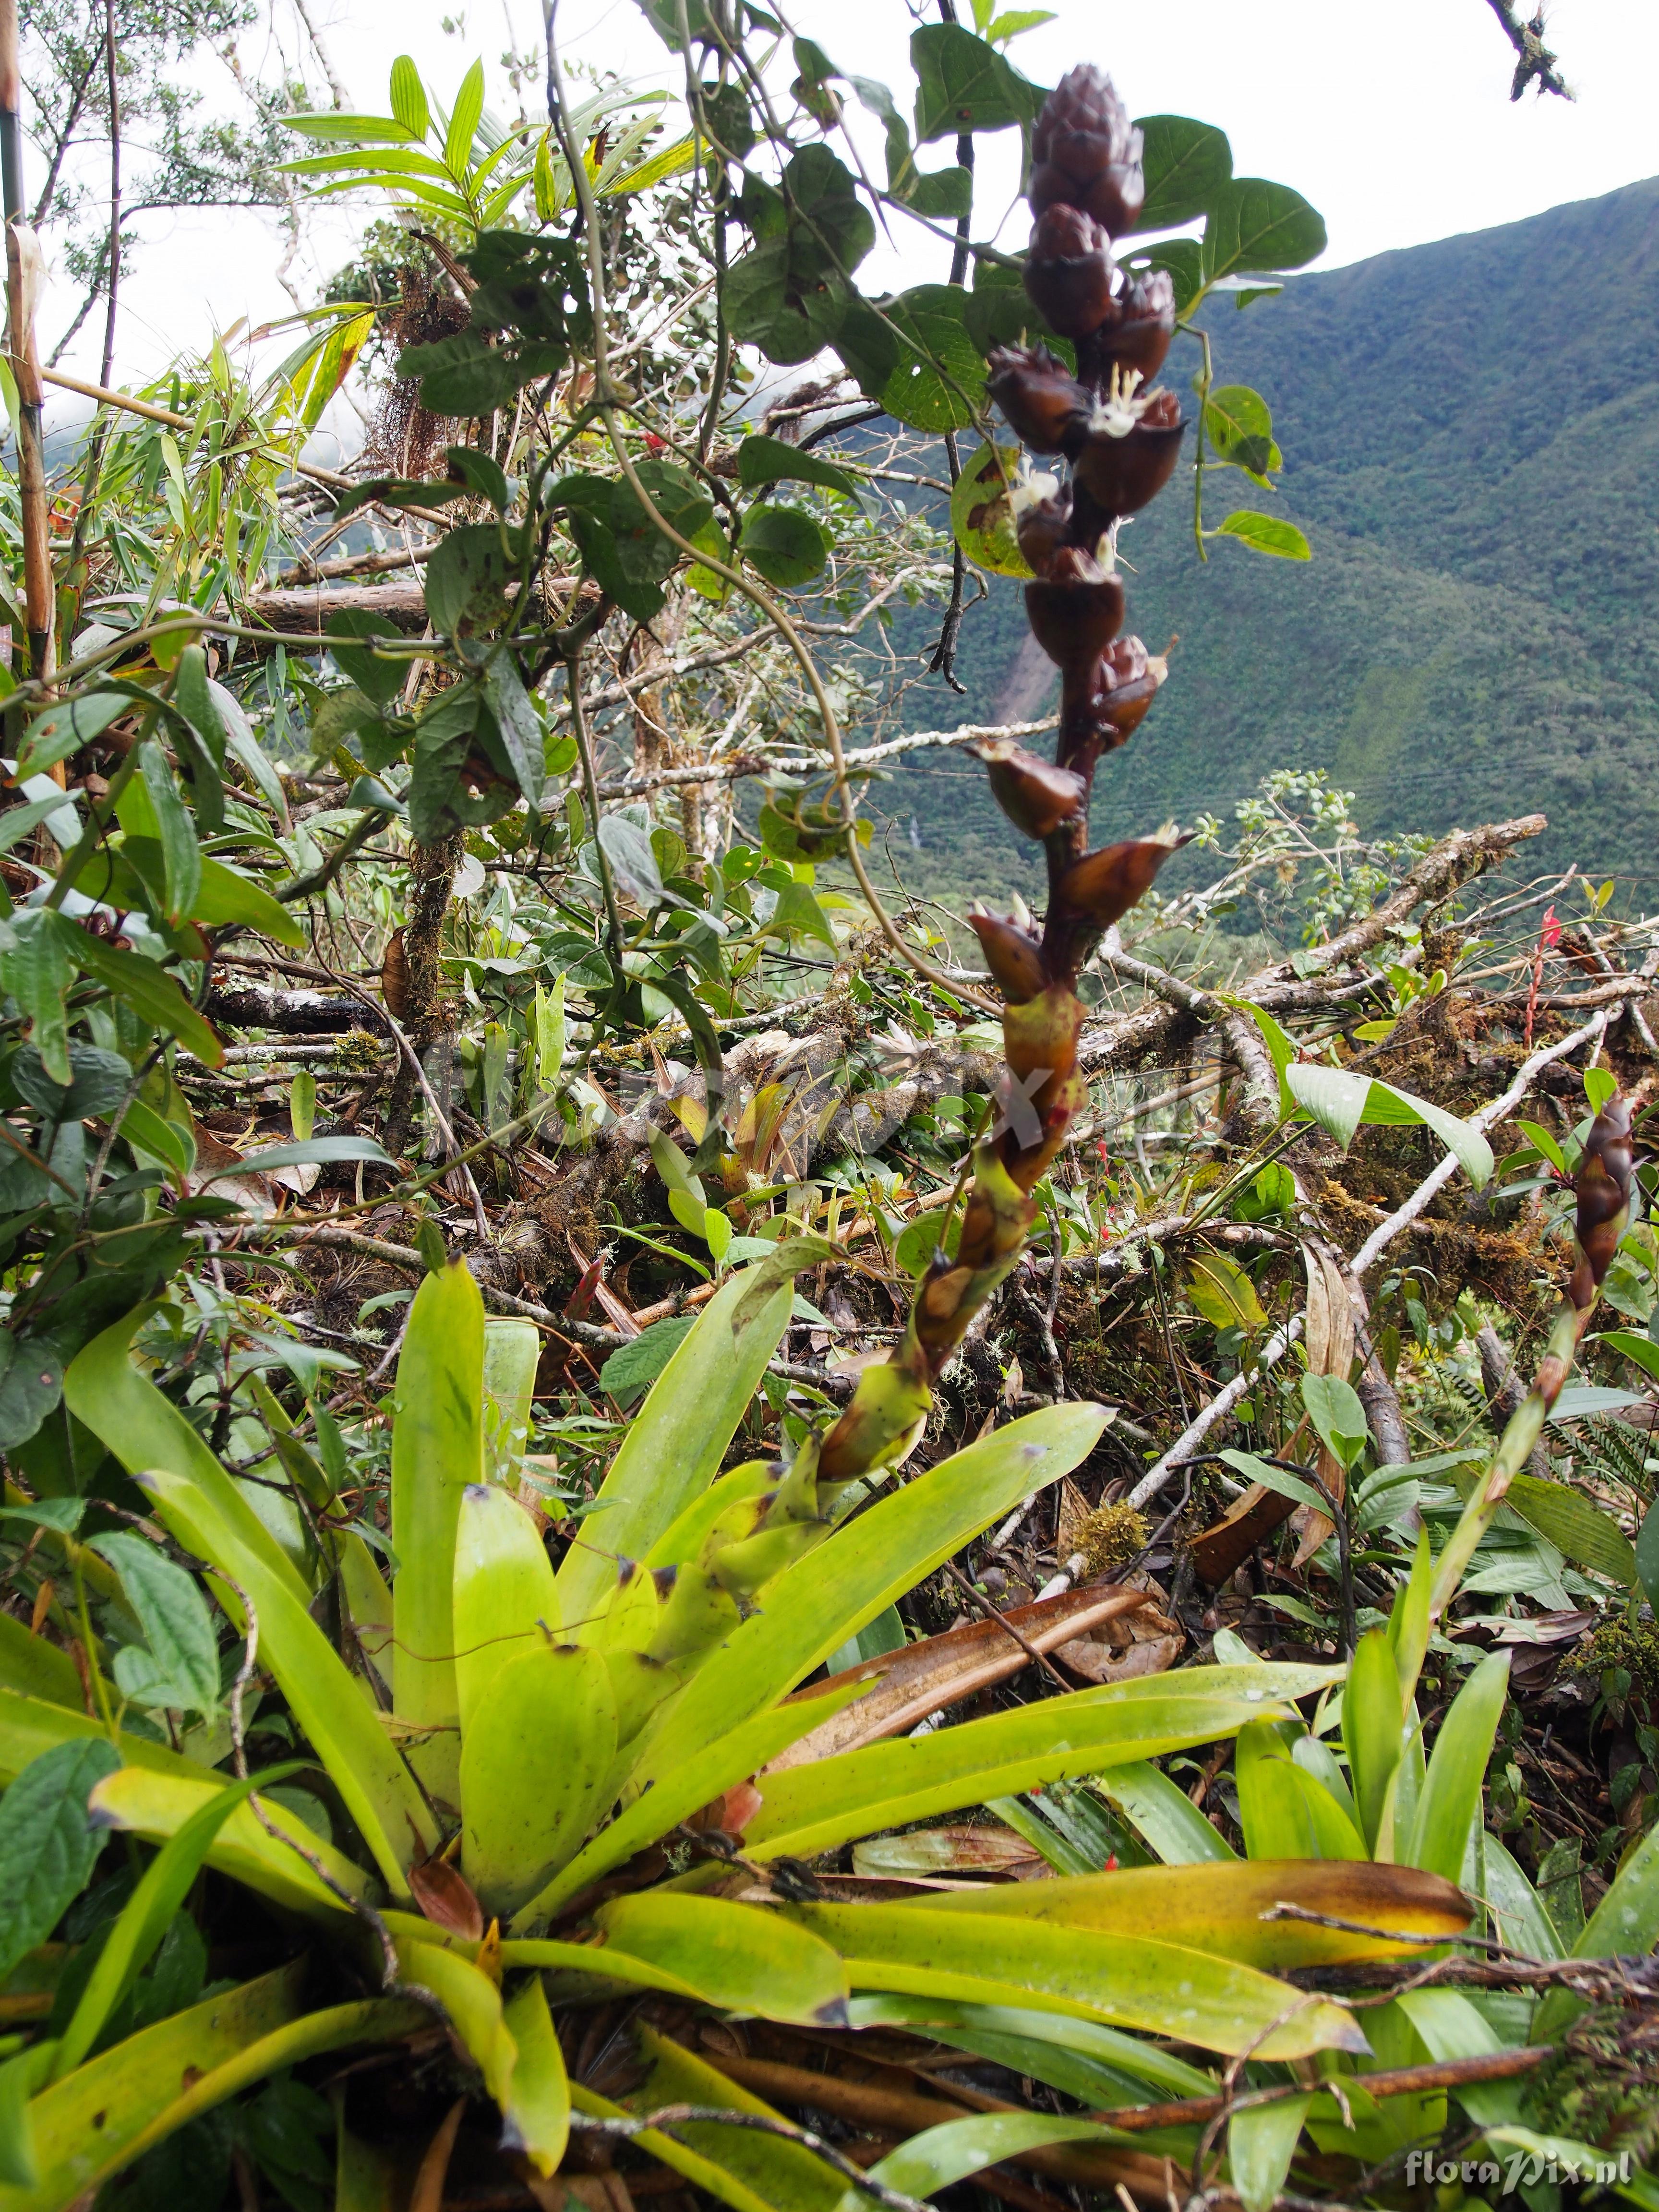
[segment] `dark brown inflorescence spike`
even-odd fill
[[[1580,1255],[1571,1280],[1569,1296],[1582,1313],[1592,1307],[1623,1236],[1628,1210],[1633,1170],[1631,1103],[1617,1092],[1606,1101],[1588,1133],[1575,1183],[1577,1235]]]
[[[1018,437],[1034,452],[1044,454],[1059,454],[1084,434],[1092,403],[1091,393],[1074,379],[1061,361],[1041,346],[1030,348],[996,348],[988,355],[987,388]]]
[[[1146,188],[1141,168],[1142,134],[1133,124],[1108,75],[1086,63],[1071,70],[1046,100],[1032,134],[1033,168],[1027,198],[1035,214],[1060,201],[1087,212],[1115,238],[1133,229],[1143,206]]]
[[[1063,337],[1080,339],[1098,330],[1113,315],[1115,270],[1109,233],[1082,210],[1060,202],[1043,211],[1034,229],[1024,270],[1024,289],[1050,329]]]
[[[1004,998],[1003,1031],[1007,1073],[999,1121],[975,1148],[955,1255],[938,1254],[923,1279],[902,1346],[862,1376],[852,1401],[823,1440],[819,1477],[833,1485],[904,1459],[923,1433],[936,1378],[975,1316],[1018,1260],[1036,1215],[1032,1190],[1060,1150],[1089,1097],[1077,1049],[1085,1011],[1076,987],[1092,945],[1141,896],[1182,839],[1173,835],[1087,850],[1089,794],[1098,756],[1123,744],[1145,716],[1168,671],[1136,638],[1119,639],[1126,595],[1115,563],[1115,528],[1163,489],[1176,465],[1183,425],[1174,393],[1146,387],[1163,366],[1175,327],[1174,288],[1162,271],[1127,277],[1113,264],[1112,240],[1133,229],[1144,202],[1140,136],[1103,72],[1089,65],[1073,70],[1046,100],[1035,128],[1030,202],[1036,222],[1024,275],[1027,294],[1050,331],[1077,347],[1078,374],[1042,346],[998,348],[988,358],[988,392],[1029,450],[1071,460],[1070,484],[1021,469],[1011,489],[1016,535],[1032,577],[1024,597],[1031,634],[1061,675],[1060,732],[1053,764],[1006,738],[975,746],[1003,811],[1044,848],[1049,902],[1041,941],[1018,921],[977,910],[969,917]]]

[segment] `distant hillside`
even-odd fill
[[[1200,567],[1192,542],[1189,476],[1125,534],[1131,625],[1156,648],[1179,631],[1170,682],[1132,746],[1103,769],[1097,829],[1118,836],[1204,810],[1224,812],[1278,765],[1322,766],[1353,791],[1364,830],[1434,829],[1542,807],[1553,828],[1537,858],[1621,874],[1641,901],[1659,896],[1659,179],[1517,223],[1295,280],[1283,297],[1212,316],[1219,380],[1255,385],[1269,401],[1285,459],[1279,501],[1266,499],[1234,471],[1211,479],[1206,513],[1213,524],[1234,505],[1278,507],[1305,529],[1316,556],[1309,565],[1273,561],[1220,542]],[[1053,699],[1045,664],[1031,659],[1015,586],[1000,584],[963,626],[961,700],[935,682],[911,695],[912,727],[1036,713]],[[901,848],[923,880],[961,883],[985,840],[1004,884],[1014,881],[1008,845],[975,763],[946,756],[908,769],[881,797],[904,831],[915,815],[922,854]],[[1180,340],[1164,380],[1184,386],[1192,366]]]

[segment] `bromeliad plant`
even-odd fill
[[[568,2075],[554,2019],[567,2004],[629,1990],[817,2029],[933,1998],[962,2018],[1091,2023],[1143,2100],[1169,2087],[1169,2063],[1128,2029],[1238,2058],[1362,2049],[1359,2026],[1339,2003],[1301,1997],[1269,1970],[1399,1949],[1310,1923],[1263,1937],[1259,1914],[1282,1894],[1316,1912],[1423,1935],[1456,1933],[1468,1909],[1451,1884],[1402,1869],[1244,1869],[1215,1881],[1157,1869],[967,1900],[952,1893],[876,1905],[800,1863],[876,1830],[1293,1718],[1292,1700],[1334,1684],[1330,1668],[1223,1666],[1084,1691],[902,1741],[874,1740],[899,1723],[868,1666],[793,1695],[838,1647],[1012,1504],[1079,1464],[1101,1431],[1101,1409],[1073,1404],[1030,1415],[878,1497],[864,1480],[830,1481],[815,1439],[793,1458],[718,1469],[789,1316],[792,1254],[725,1285],[658,1380],[556,1571],[535,1520],[508,1483],[485,1480],[487,1432],[528,1391],[526,1332],[485,1322],[476,1284],[459,1266],[428,1277],[416,1297],[396,1385],[389,1590],[359,1534],[323,1524],[325,1556],[284,1547],[238,1481],[131,1359],[129,1322],[96,1339],[70,1368],[69,1406],[139,1479],[166,1530],[196,1559],[274,1689],[303,1760],[323,1770],[354,1841],[337,1849],[258,1788],[292,1771],[237,1779],[129,1729],[95,1640],[83,1652],[101,1722],[88,1717],[67,1662],[0,1692],[0,1766],[25,1794],[50,1761],[84,1763],[94,1819],[162,1845],[106,1942],[79,2011],[11,2062],[6,2207],[52,2212],[224,2097],[302,2057],[354,2042],[404,2039],[441,2010],[501,2112],[506,2142],[542,2175],[557,2169],[572,2123],[626,2120],[626,2112]],[[297,1964],[100,2048],[204,1862],[312,1925],[313,1982],[334,1982],[343,2002],[307,2010]],[[733,2205],[834,2202],[842,2185],[828,2173],[809,2197],[740,2179],[720,2145],[653,2135],[655,2154]],[[645,2102],[744,2106],[743,2094],[704,2061],[661,2035],[647,2038]],[[1048,2123],[1097,2180],[1146,2188],[1163,2168],[1097,2127]],[[963,1692],[946,1674],[922,1710]],[[94,2106],[113,2117],[96,2136],[83,2123]]]

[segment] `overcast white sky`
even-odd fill
[[[1547,33],[1578,99],[1508,100],[1512,54],[1486,1],[1226,0],[1054,0],[1057,20],[1015,42],[1011,58],[1044,83],[1081,58],[1109,66],[1133,112],[1182,112],[1221,125],[1232,140],[1237,173],[1269,176],[1299,188],[1325,215],[1331,240],[1324,266],[1517,219],[1563,202],[1595,196],[1659,171],[1654,87],[1659,81],[1659,11],[1650,0],[1554,0]],[[289,308],[273,275],[280,246],[262,217],[148,217],[119,330],[116,380],[132,381],[244,317],[253,324]],[[498,62],[512,31],[520,49],[539,36],[537,0],[466,0],[459,37],[441,28],[456,0],[308,0],[353,105],[384,112],[389,61],[405,50],[445,100],[473,55],[484,56],[492,107],[512,106]],[[793,27],[816,38],[841,66],[903,87],[912,14],[901,0],[797,0]],[[560,37],[567,54],[623,71],[643,88],[676,86],[677,69],[632,0],[561,0]],[[1015,189],[1015,134],[983,140],[977,233],[993,233]],[[338,207],[317,225],[312,276],[347,259],[352,217]],[[68,367],[95,374],[97,315]],[[40,321],[48,344],[70,313],[49,298]],[[1024,237],[1023,211],[1014,212],[1010,234]],[[938,273],[914,264],[898,280]]]

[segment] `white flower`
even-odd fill
[[[1023,460],[1010,489],[1010,503],[1015,522],[1029,510],[1055,497],[1060,490],[1059,477],[1053,473],[1033,470]]]
[[[1119,439],[1126,436],[1138,425],[1151,399],[1133,396],[1143,380],[1140,372],[1133,369],[1125,374],[1119,364],[1112,364],[1109,383],[1105,395],[1096,401],[1089,420],[1089,434]]]

